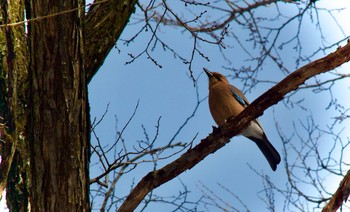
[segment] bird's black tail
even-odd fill
[[[279,154],[272,144],[270,143],[266,137],[266,135],[263,136],[265,137],[264,139],[260,139],[252,137],[247,137],[250,139],[255,142],[269,163],[273,171],[275,171],[277,167],[281,160],[281,158]]]

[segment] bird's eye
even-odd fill
[[[222,80],[220,76],[219,75],[215,75],[215,78],[219,81],[221,81]]]

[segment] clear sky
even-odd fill
[[[143,51],[149,40],[146,32],[144,37],[139,37],[131,46],[124,46],[122,40],[117,41],[117,48],[113,49],[104,64],[89,85],[89,93],[91,112],[91,119],[100,118],[109,104],[108,111],[100,125],[96,128],[96,132],[102,143],[109,146],[116,138],[115,130],[116,124],[121,130],[131,116],[138,101],[139,105],[134,118],[126,129],[123,135],[130,148],[140,140],[144,139],[142,124],[152,138],[155,134],[157,122],[161,116],[159,135],[156,143],[157,147],[167,144],[174,135],[180,126],[193,112],[196,102],[196,89],[188,75],[188,67],[179,60],[174,58],[169,51],[163,52],[160,47],[150,53],[163,68],[158,68],[145,54],[131,64],[124,64],[130,60],[129,53],[136,55]],[[244,208],[233,196],[217,184],[221,184],[234,193],[246,204],[251,211],[267,211],[265,203],[260,198],[264,196],[262,179],[249,166],[256,170],[265,174],[278,186],[283,187],[287,181],[283,161],[278,167],[276,172],[272,171],[262,154],[254,143],[240,135],[231,139],[230,143],[215,153],[210,155],[195,167],[155,190],[157,194],[165,196],[177,195],[183,183],[190,192],[188,198],[194,202],[201,196],[212,191],[230,204],[239,209]],[[329,95],[324,96],[315,94],[308,90],[303,90],[291,98],[295,101],[304,99],[303,105],[309,107],[306,112],[300,108],[286,108],[284,104],[280,103],[268,109],[259,119],[269,139],[283,157],[283,148],[275,124],[275,119],[288,137],[294,134],[293,123],[306,122],[305,115],[312,116],[322,128],[326,128],[325,123],[329,123],[329,119],[335,115],[330,111],[325,110],[329,103]],[[198,79],[197,83],[200,99],[206,98],[208,94],[208,80],[202,69],[203,67],[228,75],[233,73],[224,69],[228,64],[216,47],[202,45],[202,49],[210,58],[209,62],[197,55],[193,64],[194,75]],[[215,124],[209,112],[207,100],[200,104],[195,115],[177,137],[175,142],[190,142],[194,136],[198,133],[195,144],[212,132],[212,128]],[[163,27],[158,34],[188,58],[191,53],[192,40],[189,35],[171,27]],[[133,182],[135,184],[146,174],[153,169],[151,164],[139,166],[133,171],[123,177],[117,185],[116,195],[120,196],[127,195]],[[303,51],[311,52],[316,51],[319,34],[315,26],[311,24],[304,24],[302,28],[302,37]],[[325,13],[320,13],[322,21],[323,32],[330,44],[344,38],[343,34],[338,28],[330,16]],[[348,25],[350,1],[337,1],[330,3],[333,7],[346,7],[337,18],[346,35],[350,36],[350,29]],[[260,79],[278,82],[284,77],[270,61],[264,64],[264,71],[259,74]],[[343,80],[334,89],[337,94],[337,99],[344,105],[350,106],[350,98],[340,98],[349,95],[349,80]],[[268,83],[260,83],[247,92],[246,96],[251,102],[274,84]],[[225,50],[225,54],[230,56],[233,63],[245,65],[244,56],[239,46]],[[134,35],[141,25],[129,25],[122,34],[122,39],[127,39]],[[150,204],[146,211],[169,211],[173,209],[164,204]],[[229,81],[237,87],[243,89],[244,87],[240,80],[230,78]],[[159,161],[157,168],[161,167],[179,156],[179,154],[164,161]],[[276,202],[278,211],[282,210],[284,199],[277,197]],[[296,66],[293,59],[285,62],[291,71],[295,70]],[[283,52],[285,58],[294,57],[289,48]],[[97,176],[100,170],[95,166],[91,171],[91,177]],[[349,73],[349,65],[344,65],[338,72]],[[336,188],[340,179],[335,179],[333,184],[326,185]],[[296,29],[291,27],[289,32],[284,31],[286,37]],[[210,205],[208,211],[219,211]],[[349,131],[341,136],[350,137]],[[330,76],[322,75],[321,80]],[[334,51],[335,47],[325,53]],[[321,54],[313,59],[320,58]],[[204,184],[209,190],[204,189]],[[4,207],[0,205],[0,211]]]
[[[107,144],[115,140],[115,117],[118,117],[118,127],[122,128],[132,114],[136,104],[140,101],[139,107],[133,120],[124,133],[125,138],[130,145],[137,145],[136,141],[144,139],[142,124],[150,135],[154,136],[158,118],[161,116],[159,136],[155,146],[161,146],[167,144],[178,128],[193,111],[196,101],[196,95],[193,83],[188,76],[188,68],[178,60],[174,59],[169,51],[165,52],[159,49],[150,53],[163,68],[159,68],[150,61],[144,55],[133,63],[125,65],[130,59],[128,53],[136,55],[143,50],[147,44],[149,37],[145,36],[137,39],[135,43],[129,46],[123,45],[123,41],[117,41],[117,48],[112,51],[99,72],[89,86],[89,91],[92,117],[100,117],[109,103],[109,110],[103,121],[98,128],[98,134],[102,142]],[[254,143],[241,136],[237,136],[227,145],[207,158],[199,164],[170,182],[156,189],[157,194],[167,196],[176,195],[183,182],[191,192],[189,198],[194,201],[200,196],[209,191],[203,188],[202,183],[226,201],[242,210],[241,205],[227,192],[218,186],[218,182],[228,189],[238,195],[251,211],[264,211],[266,206],[259,196],[264,196],[262,179],[247,165],[267,175],[276,185],[283,187],[287,181],[283,161],[278,167],[277,172],[272,171],[267,162]],[[307,112],[300,108],[286,108],[284,104],[280,103],[268,109],[259,119],[269,139],[283,156],[282,143],[278,136],[274,120],[276,120],[288,137],[294,134],[293,123],[306,123],[305,116],[313,116],[321,127],[326,127],[325,125],[334,114],[329,111],[325,110],[330,100],[328,96],[325,98],[310,91],[304,90],[293,96],[292,100],[304,99],[303,105],[309,107]],[[206,67],[210,70],[220,72],[227,75],[231,73],[223,68],[227,63],[222,57],[217,48],[203,45],[202,49],[210,58],[210,62],[205,61],[197,55],[193,67],[195,77],[198,77],[198,87],[200,99],[208,97],[207,78],[202,72],[202,68]],[[195,144],[208,135],[215,124],[211,117],[206,99],[200,106],[195,116],[176,139],[176,141],[188,142],[198,133]],[[178,47],[185,55],[189,56],[192,42],[188,35],[177,30],[172,27],[162,27],[160,35],[172,45]],[[302,27],[302,43],[304,52],[312,52],[316,50],[318,44],[319,34],[317,28],[306,19]],[[132,172],[122,179],[116,192],[120,195],[125,195],[129,190],[132,182],[136,183],[146,174],[152,170],[152,166],[145,165]],[[324,13],[320,13],[324,35],[331,43],[344,38],[332,19]],[[284,76],[280,72],[275,72],[276,66],[268,62],[264,66],[265,70],[258,76],[262,79],[279,82]],[[348,7],[339,14],[339,23],[348,37],[350,33],[345,14],[349,12],[348,8],[349,4],[342,1],[332,1],[332,7]],[[272,83],[261,83],[246,93],[247,98],[252,101],[272,86]],[[245,64],[244,55],[238,48],[227,49],[226,55],[230,55],[233,62]],[[121,38],[126,39],[133,35],[140,25],[133,25],[126,28]],[[334,89],[348,94],[349,90],[349,80],[344,80]],[[148,211],[166,211],[171,209],[161,204],[150,204]],[[243,88],[242,81],[230,78],[230,82],[239,88]],[[292,72],[297,67],[293,61],[285,60],[288,67]],[[283,57],[295,57],[290,49],[285,49]],[[282,209],[283,199],[277,199],[278,210]],[[286,37],[296,29],[291,26],[290,31],[284,31]],[[349,106],[349,99],[340,99],[342,103]],[[348,73],[349,66],[344,66],[345,70],[340,73]],[[159,162],[158,168],[162,167],[166,162]],[[166,161],[168,162],[177,158],[176,156]],[[330,76],[322,75],[321,80]],[[337,185],[340,181],[333,181]],[[346,137],[350,134],[342,134]],[[211,211],[216,211],[209,207]]]

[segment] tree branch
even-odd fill
[[[343,179],[339,186],[337,190],[327,205],[323,208],[322,212],[330,212],[337,211],[338,208],[342,206],[343,202],[347,201],[348,198],[350,194],[350,170],[349,170]]]
[[[194,148],[190,149],[176,160],[162,168],[148,173],[137,185],[131,192],[125,201],[121,206],[119,211],[133,211],[150,191],[156,188],[164,183],[169,181],[185,171],[190,169],[202,160],[208,155],[214,152],[222,147],[231,140],[229,139],[240,132],[255,118],[259,116],[269,107],[279,102],[287,93],[296,89],[308,79],[313,76],[332,70],[337,67],[350,60],[350,42],[346,46],[338,48],[335,52],[308,64],[302,67],[288,76],[279,83],[266,92],[254,101],[239,115],[229,120],[226,124],[219,128],[214,128],[213,132],[196,146]]]
[[[84,20],[85,27],[84,31],[85,43],[86,48],[85,57],[87,76],[88,83],[96,73],[115,44],[123,30],[128,22],[131,15],[134,11],[137,0],[128,0],[122,1],[112,0],[108,1],[102,0],[95,0],[95,3],[102,2],[99,4],[92,5]]]

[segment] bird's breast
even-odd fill
[[[244,108],[243,107],[233,96],[229,88],[227,88],[223,86],[217,86],[212,88],[211,88],[209,92],[209,105],[210,111],[214,120],[219,126],[224,124],[227,119],[234,116],[238,115]]]

